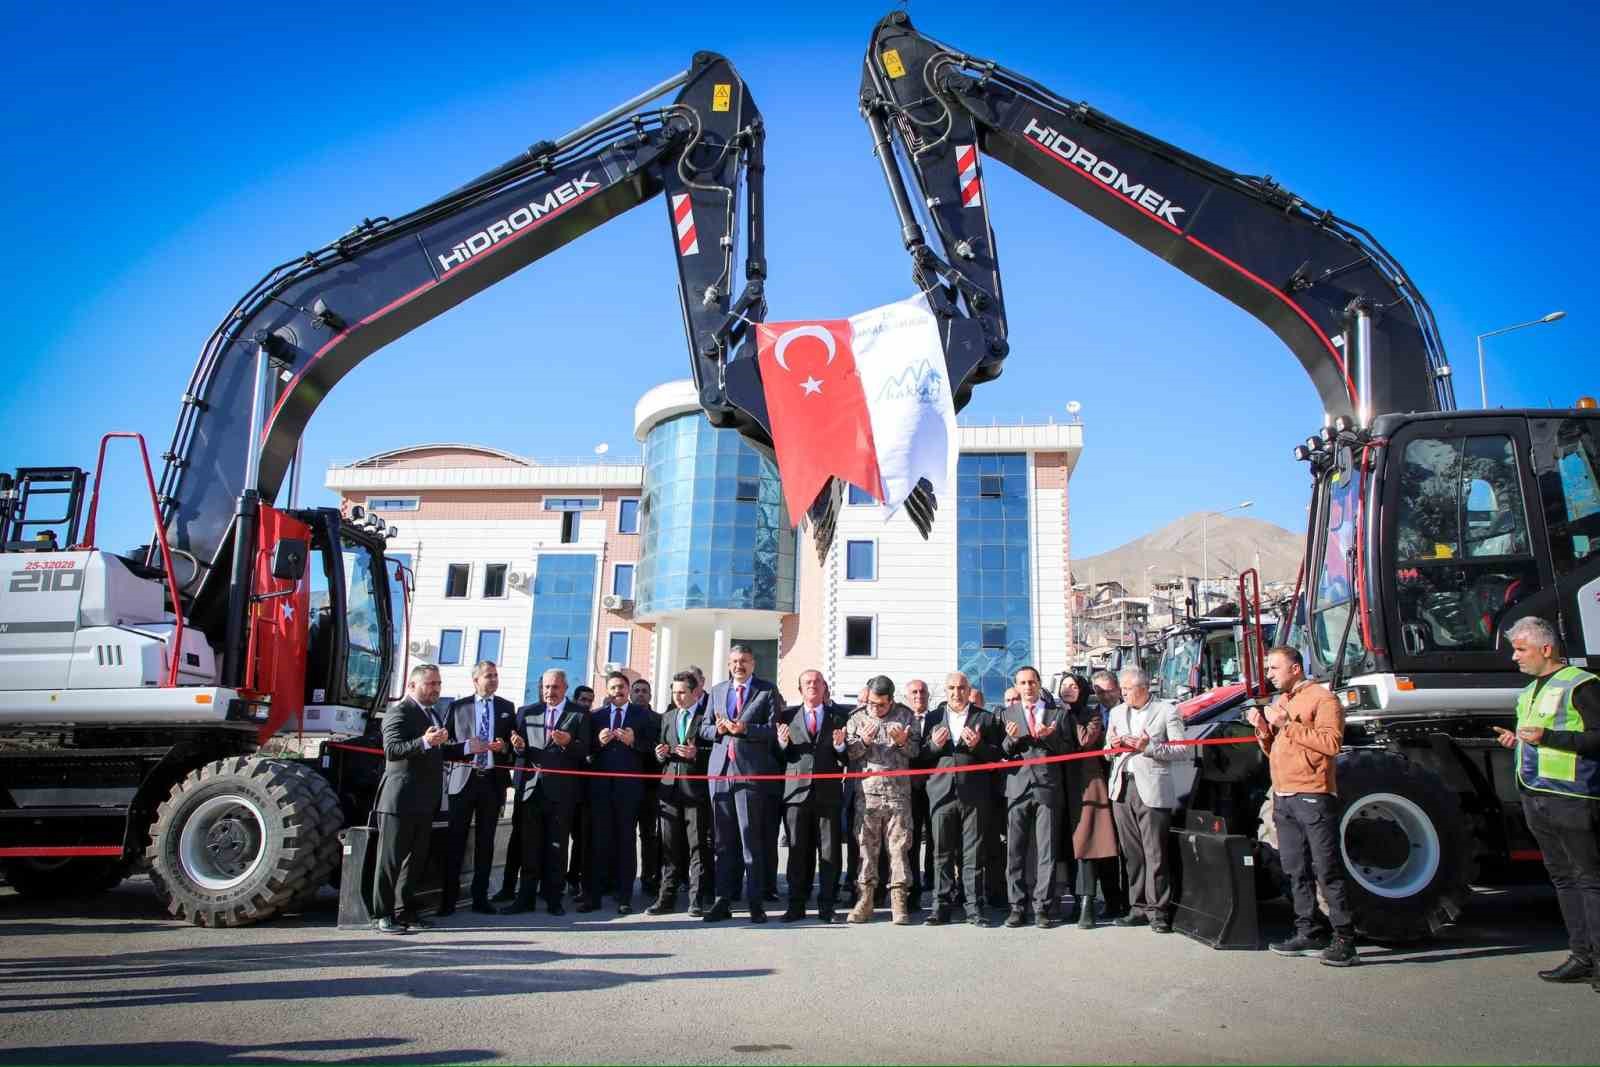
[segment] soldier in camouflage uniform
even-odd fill
[[[847,921],[861,924],[871,920],[878,872],[877,856],[885,836],[889,847],[891,905],[894,924],[906,925],[910,923],[908,849],[912,834],[911,786],[909,776],[855,778],[848,782],[855,795],[853,834],[858,840],[860,852],[859,895]],[[894,700],[894,683],[883,675],[868,681],[865,705],[854,712],[846,725],[847,751],[851,772],[907,769],[919,750],[912,711]]]

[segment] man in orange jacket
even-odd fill
[[[1307,680],[1300,651],[1282,646],[1269,650],[1266,674],[1280,694],[1265,712],[1252,708],[1248,717],[1269,760],[1280,860],[1292,887],[1297,931],[1291,938],[1268,945],[1274,953],[1291,956],[1319,956],[1326,966],[1349,967],[1361,962],[1355,948],[1355,932],[1339,852],[1339,805],[1334,764],[1341,748],[1344,723],[1341,707],[1326,686]],[[1321,887],[1334,933],[1330,941],[1322,931],[1317,920],[1317,888]]]

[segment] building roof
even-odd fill
[[[476,453],[509,461],[520,466],[536,466],[533,460],[492,446],[455,442],[439,442],[410,445],[382,452],[348,464],[352,468],[357,468],[392,465],[406,456],[422,452],[441,451]]]

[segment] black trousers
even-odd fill
[[[638,824],[639,850],[639,878],[641,886],[646,894],[653,896],[659,891],[662,878],[662,862],[659,827],[660,781],[645,781],[643,784]]]
[[[914,784],[911,795],[912,817],[912,839],[908,860],[912,880],[911,891],[914,897],[934,888],[935,878],[936,848],[932,833],[929,800],[926,788],[917,788]]]
[[[1053,907],[1054,897],[1056,825],[1059,815],[1059,802],[1026,797],[1010,803],[1007,809],[1007,862],[1008,902],[1013,910],[1026,908],[1031,900],[1035,912],[1042,913]]]
[[[587,885],[590,860],[588,853],[591,821],[591,811],[587,788],[573,810],[569,839],[570,846],[567,870],[567,882],[576,892],[579,887]]]
[[[514,896],[517,889],[522,860],[521,819],[514,809],[512,828],[507,847],[507,853],[502,876],[502,883],[500,894],[506,896]],[[565,856],[563,848],[562,862],[563,870],[565,866]]]
[[[785,808],[781,792],[768,789],[764,796],[765,831],[763,889],[768,896],[776,895],[778,891],[778,849],[780,834],[785,822]]]
[[[731,901],[738,898],[742,891],[747,902],[760,903],[763,897],[767,814],[765,794],[749,785],[713,794],[712,803],[715,848],[716,852],[715,868],[717,897]]]
[[[549,803],[537,790],[533,795],[518,801],[516,819],[521,841],[521,884],[517,894],[517,902],[525,906],[533,903],[537,894],[553,905],[561,901],[565,884],[565,844],[570,833],[572,813],[570,808]]]
[[[1542,851],[1569,936],[1569,948],[1572,955],[1583,960],[1600,960],[1600,801],[1527,792],[1521,798],[1526,820]]]
[[[1341,806],[1337,797],[1329,794],[1275,795],[1273,806],[1281,863],[1292,890],[1297,930],[1310,936],[1319,928],[1317,890],[1320,883],[1329,910],[1328,919],[1336,933],[1354,936],[1353,920],[1339,854],[1339,818]],[[1130,891],[1133,887],[1133,875],[1130,867]]]
[[[1171,877],[1167,857],[1167,846],[1172,820],[1172,809],[1146,806],[1132,780],[1125,780],[1123,790],[1125,797],[1112,803],[1119,847],[1126,872],[1130,913],[1141,914],[1152,920],[1170,920],[1174,903]]]
[[[421,882],[429,853],[433,815],[403,815],[379,813],[378,864],[374,887],[373,915],[378,918],[388,917],[393,918],[415,910],[415,896]]]
[[[1004,907],[1007,902],[1007,846],[1005,837],[1007,804],[1004,794],[1004,778],[993,772],[982,772],[992,775],[994,802],[988,812],[983,830],[983,890],[990,906]]]
[[[854,808],[856,801],[853,793],[847,782],[843,800],[839,810],[838,833],[844,843],[845,871],[845,885],[848,893],[853,900],[858,882],[861,862],[859,843],[853,831]],[[881,879],[879,884],[885,884],[887,879]]]
[[[474,867],[470,894],[475,904],[487,904],[493,863],[496,831],[505,791],[494,773],[473,771],[460,792],[450,797],[447,843],[441,892],[441,907],[449,911],[457,901],[464,857],[470,828],[474,833]]]
[[[660,794],[658,805],[658,835],[662,870],[659,894],[663,899],[673,897],[681,889],[687,890],[690,902],[705,905],[711,903],[715,894],[714,877],[715,867],[712,834],[712,815],[709,801],[689,801],[669,789]]]
[[[810,800],[803,803],[784,806],[783,815],[790,845],[787,863],[788,898],[792,905],[802,905],[809,899],[814,879],[820,878],[817,884],[817,898],[820,910],[831,910],[836,900],[841,857],[840,810],[837,805],[822,805]]]
[[[593,785],[590,795],[590,824],[588,860],[589,871],[585,881],[585,892],[591,901],[597,901],[607,892],[613,892],[620,903],[631,902],[638,863],[636,846],[640,788],[632,781]]]
[[[968,915],[981,913],[984,902],[981,873],[984,830],[992,815],[986,806],[964,804],[952,798],[930,812],[929,827],[935,854],[936,888],[937,905],[948,908],[954,907],[960,898],[964,899]],[[959,894],[956,878],[958,867],[961,875]]]

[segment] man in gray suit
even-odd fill
[[[1107,747],[1133,749],[1114,757],[1108,782],[1119,843],[1128,880],[1130,912],[1114,921],[1119,926],[1149,925],[1157,933],[1171,933],[1172,890],[1166,855],[1167,842],[1177,797],[1170,764],[1193,758],[1190,749],[1169,743],[1184,738],[1183,722],[1174,703],[1151,698],[1148,675],[1140,668],[1122,669],[1118,678],[1124,701],[1111,710]]]
[[[1024,925],[1031,902],[1036,924],[1042,928],[1055,927],[1054,890],[1056,826],[1063,813],[1064,796],[1060,763],[1017,766],[1005,772],[1007,877],[1010,912],[1004,924],[1012,929]],[[1064,711],[1044,704],[1039,672],[1029,665],[1016,670],[1013,679],[1019,700],[1002,711],[1002,752],[1009,761],[1064,754],[1076,749],[1075,733],[1062,729]]]
[[[444,782],[443,760],[461,758],[464,746],[449,743],[447,727],[436,723],[428,710],[438,700],[441,682],[437,666],[420,664],[412,669],[407,680],[407,696],[384,713],[382,729],[386,766],[373,809],[379,820],[378,867],[375,879],[373,910],[379,932],[403,934],[428,925],[416,916],[414,896],[428,857],[432,824],[441,800]],[[487,745],[474,737],[466,746],[473,755],[487,750]]]
[[[470,824],[474,833],[474,870],[471,888],[473,912],[495,914],[488,895],[497,826],[509,784],[510,738],[515,718],[515,708],[509,700],[496,696],[498,681],[497,664],[485,659],[473,667],[474,695],[451,702],[444,722],[453,743],[477,737],[488,744],[488,751],[473,756],[470,762],[453,763],[447,770],[449,823],[439,916],[448,916],[455,911]]]
[[[737,644],[729,648],[728,679],[711,688],[700,730],[700,739],[712,744],[708,774],[780,774],[775,752],[776,732],[772,721],[779,705],[773,683],[754,677],[754,653],[747,645]],[[766,808],[768,794],[760,782],[737,780],[713,780],[710,784],[716,861],[717,899],[702,919],[710,923],[730,918],[732,902],[743,886],[753,924],[767,922],[764,901],[768,814]]]

